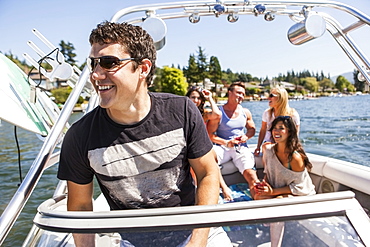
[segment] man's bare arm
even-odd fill
[[[78,184],[67,180],[68,191],[67,200],[67,211],[93,211],[93,202],[92,198],[93,194],[93,182],[85,185]],[[85,246],[95,246],[95,234],[73,234],[73,236],[76,247]]]
[[[267,128],[267,122],[262,121],[262,123],[259,134],[258,139],[257,146],[254,152],[254,155],[257,156],[261,153],[261,148],[264,138],[266,134]]]
[[[256,128],[255,129],[255,124],[253,120],[251,112],[247,109],[244,109],[245,113],[247,117],[246,126],[245,126],[247,130],[246,135],[248,138],[248,139],[252,138],[255,134]]]
[[[197,182],[196,204],[199,205],[208,205],[217,204],[218,200],[220,183],[219,178],[219,169],[216,163],[214,157],[212,150],[205,155],[199,158],[195,159],[189,159],[190,164],[192,167],[196,175],[198,183]],[[187,245],[187,247],[194,246],[199,247],[206,246],[209,232],[209,228],[201,228],[197,229],[194,229],[190,241]]]
[[[214,119],[219,119],[222,114],[220,110],[217,105],[212,96],[212,93],[208,90],[204,90],[202,91],[204,96],[209,102],[211,107],[211,111],[206,111],[206,108],[204,114],[205,118],[205,122],[206,121]]]

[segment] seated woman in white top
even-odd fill
[[[299,134],[300,118],[299,114],[295,109],[290,107],[288,101],[288,93],[284,88],[280,87],[276,87],[272,89],[271,88],[271,92],[268,98],[269,108],[265,110],[262,116],[262,123],[258,139],[257,147],[254,152],[255,156],[260,156],[260,151],[261,145],[266,142],[273,142],[270,132],[268,131],[271,127],[271,124],[276,117],[277,116],[291,116],[293,119],[297,128],[297,135]]]

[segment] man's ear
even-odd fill
[[[141,62],[140,66],[139,64],[140,69],[140,73],[141,75],[146,77],[149,73],[151,69],[152,65],[152,62],[148,59],[143,59]]]

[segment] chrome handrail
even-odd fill
[[[329,16],[325,14],[325,18],[327,25],[327,29],[340,46],[347,56],[361,73],[365,77],[366,81],[370,83],[370,76],[367,72],[365,68],[370,68],[370,64],[369,61],[360,49],[350,37],[344,32],[340,25],[336,20]],[[341,40],[341,37],[345,42],[344,44]],[[361,66],[361,62],[363,63]]]
[[[328,8],[336,9],[344,12],[358,19],[358,21],[344,28],[333,18],[325,13],[319,12],[325,19],[328,25],[327,29],[331,34],[354,65],[361,73],[370,86],[370,67],[368,58],[360,50],[352,39],[348,35],[348,33],[365,25],[370,25],[370,17],[359,10],[349,5],[334,1],[304,1],[290,0],[280,1],[272,0],[250,1],[226,1],[218,2],[211,1],[201,2],[197,1],[179,2],[160,4],[155,4],[136,6],[123,9],[117,12],[111,19],[112,22],[117,22],[122,18],[127,15],[139,12],[146,12],[144,17],[130,19],[125,21],[132,23],[139,23],[145,21],[146,17],[154,14],[157,17],[163,19],[172,19],[189,17],[192,10],[201,16],[209,16],[214,15],[214,11],[211,7],[216,4],[220,4],[225,7],[225,11],[217,15],[224,15],[229,14],[237,9],[239,15],[246,14],[250,14],[257,15],[254,11],[254,6],[261,4],[266,6],[266,12],[270,11],[277,15],[286,15],[291,16],[304,15],[303,11],[294,9],[287,9],[286,6],[301,6],[306,9],[311,9],[315,7]],[[184,9],[182,13],[174,13],[168,14],[156,13],[156,11],[168,9],[178,9],[180,8]],[[342,38],[346,44],[342,43]],[[282,5],[286,8],[281,7]]]

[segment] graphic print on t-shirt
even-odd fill
[[[180,175],[181,161],[176,164],[170,166],[166,169],[158,169],[162,164],[167,163],[174,162],[186,145],[183,129],[178,129],[156,136],[133,142],[95,149],[88,152],[88,156],[92,169],[94,169],[102,184],[107,187],[113,200],[124,204],[124,207],[132,208],[136,208],[143,204],[154,206],[165,201],[175,192],[179,190],[176,184]]]

